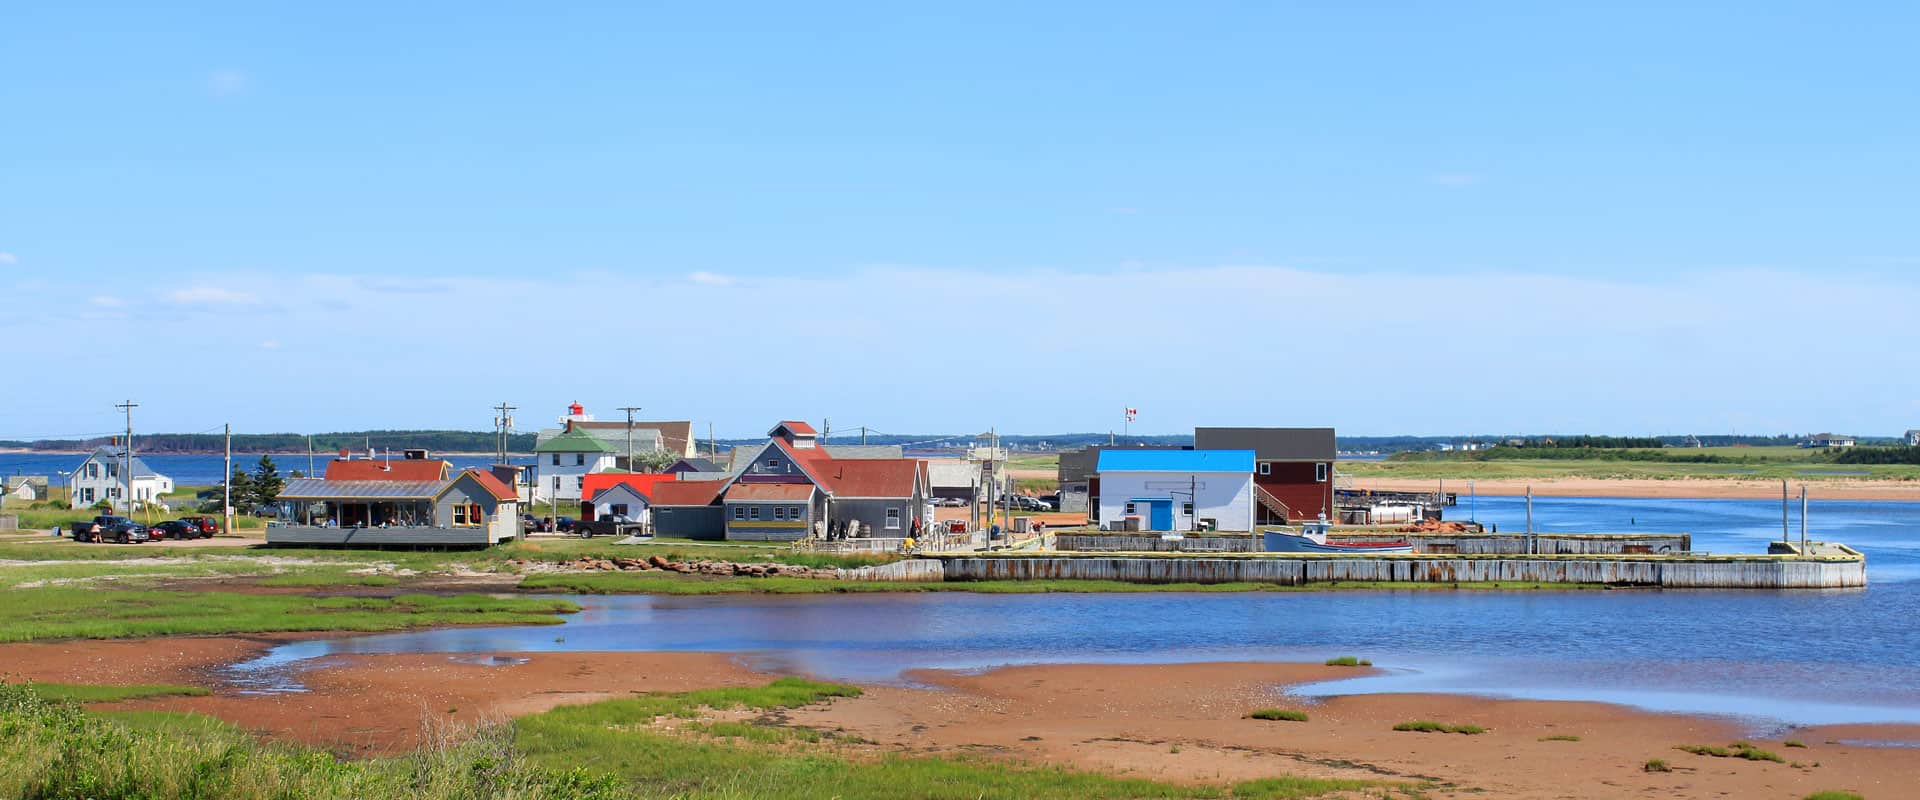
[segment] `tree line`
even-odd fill
[[[409,430],[374,430],[312,434],[312,446],[315,452],[330,453],[343,448],[359,453],[370,447],[377,449],[422,448],[437,452],[491,453],[498,447],[497,433],[487,431]],[[189,434],[159,433],[135,435],[136,449],[142,453],[171,454],[210,454],[224,452],[225,442],[222,434]],[[308,435],[292,433],[236,434],[232,436],[235,453],[302,453],[308,449]],[[0,441],[0,447],[58,451],[86,451],[114,443],[116,437],[97,437],[86,439],[56,439]],[[508,450],[523,453],[531,451],[535,444],[535,433],[509,435]]]

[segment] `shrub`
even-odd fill
[[[1370,660],[1359,659],[1353,656],[1344,656],[1330,659],[1323,662],[1327,666],[1342,666],[1346,667],[1367,666],[1373,666]]]
[[[1736,758],[1754,761],[1769,761],[1777,763],[1786,763],[1784,758],[1774,753],[1759,749],[1747,742],[1736,742],[1724,747],[1697,745],[1679,745],[1675,749],[1697,755],[1725,758]]]
[[[1308,715],[1301,711],[1285,709],[1275,709],[1270,708],[1256,710],[1250,713],[1249,717],[1253,719],[1275,721],[1288,721],[1303,722],[1308,721]]]
[[[1863,796],[1852,792],[1827,790],[1808,795],[1802,800],[1864,800]]]
[[[1805,748],[1808,746],[1799,740],[1785,740],[1782,745],[1788,748]]]
[[[1673,771],[1672,767],[1665,760],[1656,758],[1645,762],[1643,766],[1643,771],[1651,773],[1657,772],[1662,773],[1667,773]]]
[[[1424,720],[1399,723],[1393,727],[1393,731],[1428,733],[1455,733],[1469,735],[1475,735],[1485,733],[1487,729],[1476,725],[1451,725]]]

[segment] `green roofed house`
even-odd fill
[[[556,500],[581,501],[583,477],[588,474],[613,470],[616,462],[615,448],[598,437],[576,431],[550,438],[536,447],[536,463],[532,471],[533,501],[539,502]]]

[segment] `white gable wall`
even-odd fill
[[[1194,530],[1196,518],[1213,518],[1221,531],[1253,531],[1254,509],[1253,477],[1251,473],[1129,472],[1104,472],[1099,475],[1101,483],[1099,519],[1104,523],[1124,519],[1128,502],[1147,499],[1172,500],[1173,529],[1179,531]],[[1185,515],[1183,505],[1189,501],[1189,493],[1197,495],[1195,514]],[[1145,504],[1140,504],[1133,513],[1150,525],[1150,513]]]

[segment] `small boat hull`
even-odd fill
[[[1345,545],[1341,544],[1324,544],[1300,535],[1270,531],[1264,533],[1264,552],[1297,553],[1330,553],[1371,555],[1376,554],[1397,554],[1412,553],[1411,543]]]

